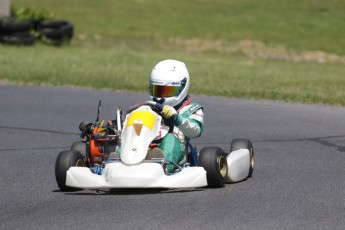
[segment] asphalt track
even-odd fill
[[[61,192],[56,185],[54,173],[55,160],[59,152],[70,147],[73,141],[79,140],[78,127],[80,121],[92,121],[96,119],[97,103],[100,98],[103,102],[101,118],[112,119],[117,106],[124,108],[146,99],[146,94],[75,89],[0,86],[0,229],[177,229],[345,229],[345,108],[296,104],[266,101],[254,101],[201,96],[195,96],[194,100],[204,105],[206,128],[202,137],[194,140],[199,149],[205,146],[213,145],[228,149],[233,138],[245,137],[252,140],[255,148],[255,166],[254,175],[251,179],[234,184],[227,184],[225,188],[216,189],[160,190],[122,189],[110,190],[88,190],[70,193]]]

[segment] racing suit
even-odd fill
[[[169,127],[163,125],[158,137],[156,138],[162,138],[161,142],[158,146],[163,152],[166,159],[176,164],[178,164],[183,161],[184,161],[188,148],[187,142],[189,138],[193,138],[201,136],[204,127],[203,114],[203,107],[196,103],[191,100],[190,96],[187,96],[183,102],[178,105],[174,107],[177,113],[177,118],[175,122],[173,132],[168,134]]]

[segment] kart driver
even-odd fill
[[[165,125],[163,125],[158,137],[156,138],[161,140],[157,147],[149,151],[147,157],[148,159],[165,157],[165,159],[174,163],[177,164],[184,160],[187,150],[187,141],[191,138],[199,137],[202,134],[204,125],[203,118],[203,110],[202,106],[192,101],[191,97],[188,94],[190,83],[190,77],[186,65],[182,62],[175,60],[163,60],[156,65],[153,69],[150,78],[150,88],[149,86],[151,100],[163,104],[162,116],[166,120],[174,123],[174,128],[172,133],[167,131],[170,129]],[[167,171],[172,171],[174,167],[170,165]]]

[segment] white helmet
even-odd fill
[[[151,99],[159,102],[165,105],[175,106],[182,102],[188,94],[189,87],[190,83],[190,79],[188,71],[186,67],[185,63],[175,60],[165,60],[158,63],[153,69],[150,78],[150,95]]]

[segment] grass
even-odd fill
[[[191,93],[197,94],[244,98],[264,99],[345,105],[345,39],[345,30],[340,29],[345,27],[344,2],[335,0],[325,1],[308,0],[304,1],[251,0],[233,1],[221,0],[211,1],[199,0],[181,1],[136,0],[120,1],[111,0],[37,1],[11,0],[16,6],[35,6],[44,7],[63,18],[71,20],[76,25],[76,33],[71,46],[55,47],[39,44],[31,47],[0,46],[0,81],[21,84],[72,86],[90,87],[99,89],[147,91],[149,73],[156,62],[163,59],[170,58],[182,60],[187,63],[192,79]]]

